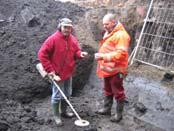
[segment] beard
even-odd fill
[[[72,32],[65,31],[61,33],[65,36],[69,36],[71,33]]]

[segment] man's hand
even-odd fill
[[[87,56],[89,54],[86,52],[81,52],[80,56],[83,58]]]
[[[94,57],[95,55],[95,60],[103,60],[104,56],[104,54],[102,53],[95,53]]]
[[[55,72],[52,72],[47,75],[56,81],[58,82],[62,79],[57,75],[55,73]]]

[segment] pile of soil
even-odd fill
[[[51,94],[50,86],[48,82],[43,80],[39,74],[35,67],[38,62],[37,53],[40,47],[47,37],[56,31],[57,25],[60,18],[66,17],[71,18],[75,26],[78,22],[79,18],[83,16],[88,9],[80,7],[76,5],[69,2],[64,3],[51,0],[41,0],[37,1],[33,0],[4,0],[0,2],[0,68],[0,115],[0,130],[14,130],[12,131],[37,130],[35,126],[38,124],[42,126],[43,122],[37,118],[37,112],[33,109],[32,104],[30,106],[26,105],[30,103],[36,99],[43,99]],[[92,66],[93,57],[92,55],[87,57],[85,61],[77,61],[78,67],[85,68],[85,70],[78,70],[75,75],[74,80],[74,85],[77,89],[83,87],[87,80]],[[81,44],[81,48],[83,48],[91,54],[95,51],[88,45]],[[80,80],[78,75],[81,75]],[[25,123],[30,123],[29,125]]]
[[[78,6],[69,2],[65,3],[58,2],[45,0],[37,1],[31,0],[27,0],[20,1],[22,0],[13,1],[9,0],[5,0],[0,2],[0,20],[1,18],[0,25],[1,30],[0,33],[0,43],[1,41],[0,52],[1,62],[0,66],[1,84],[0,83],[1,90],[0,94],[2,99],[7,98],[12,99],[16,99],[24,103],[30,102],[33,97],[45,97],[48,93],[47,83],[44,83],[42,79],[39,77],[38,73],[35,68],[36,63],[38,63],[37,57],[37,53],[41,45],[47,37],[55,31],[58,23],[58,19],[65,17],[67,17],[73,20],[75,25],[78,21],[78,17],[82,16],[86,9]]]

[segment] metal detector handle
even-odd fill
[[[44,69],[41,63],[38,63],[36,66],[37,69],[43,78],[48,77],[51,82],[55,85],[60,92],[62,96],[63,96],[65,100],[71,108],[77,117],[80,121],[82,120],[71,104],[65,95],[62,91],[59,86],[54,79],[54,77],[48,75],[48,74]]]
[[[53,78],[49,77],[55,86],[57,87],[61,94],[64,98],[65,100],[73,111],[79,120],[82,120],[78,114],[73,107],[65,95],[62,91],[59,86],[55,81]]]

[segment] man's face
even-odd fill
[[[110,20],[103,20],[103,27],[105,30],[106,31],[110,33],[111,31],[112,33],[112,29],[113,30],[115,25],[115,21],[110,21],[112,20],[108,21]]]
[[[70,35],[72,31],[72,27],[70,26],[61,26],[61,31],[64,36],[69,36]]]

